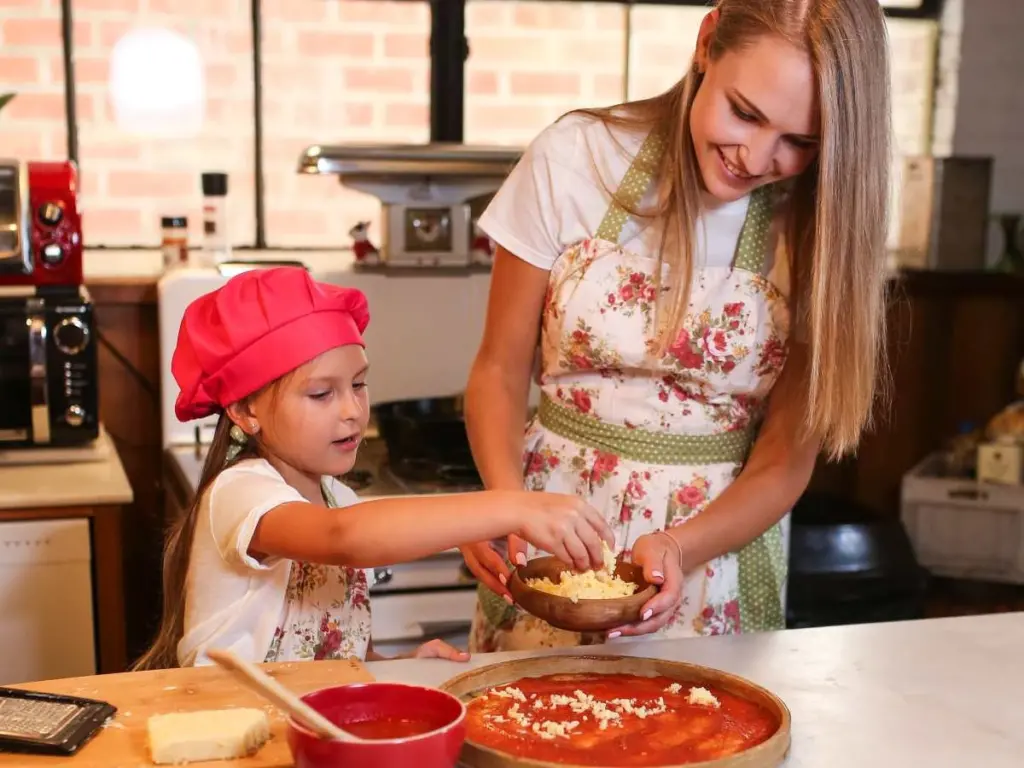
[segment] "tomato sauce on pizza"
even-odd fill
[[[710,761],[743,752],[769,739],[780,727],[776,715],[758,704],[716,688],[680,683],[665,677],[646,677],[624,674],[565,674],[523,679],[509,685],[491,688],[468,703],[467,739],[478,746],[490,748],[515,757],[572,765],[656,767]]]

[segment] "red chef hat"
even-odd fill
[[[230,279],[224,286],[193,301],[185,310],[171,364],[172,373],[181,390],[174,406],[179,421],[198,419],[219,411],[253,393],[332,348],[348,345],[365,346],[361,335],[370,319],[365,295],[361,291],[317,282],[300,266],[248,270]]]

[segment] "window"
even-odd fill
[[[296,171],[300,155],[309,145],[366,142],[419,143],[429,138],[429,12],[425,3],[348,0],[344,2],[263,0],[262,90],[263,94],[263,159],[265,186],[266,240],[271,247],[345,247],[351,242],[347,231],[360,220],[370,220],[373,231],[379,231],[380,205],[374,197],[342,187],[335,176],[299,175]]]
[[[938,41],[938,23],[931,21],[890,19],[888,25],[892,57],[891,61],[893,149],[896,158],[892,176],[893,189],[891,199],[889,241],[894,248],[898,240],[902,183],[902,156],[924,154],[931,152],[931,133],[934,98],[934,66]]]
[[[632,100],[651,97],[668,89],[686,73],[692,58],[700,25],[709,10],[705,7],[637,6],[631,10],[630,29],[631,27],[628,96]]]
[[[524,146],[544,127],[572,108],[618,103],[625,100],[626,40],[627,7],[608,3],[468,0],[466,24],[471,54],[466,65],[465,139],[466,143]]]
[[[5,156],[23,160],[62,160],[67,158],[67,126],[64,87],[64,71],[60,8],[58,4],[42,0],[29,0],[5,8],[0,26],[0,93],[17,93],[15,97],[0,113],[0,151]]]
[[[343,188],[335,178],[298,174],[300,152],[314,143],[416,143],[429,139],[430,8],[426,0],[256,1],[262,44],[254,48],[253,4],[230,0],[205,9],[168,0],[19,0],[5,8],[0,27],[0,93],[17,90],[18,96],[0,115],[0,140],[5,154],[23,158],[58,159],[74,154],[80,165],[86,245],[91,246],[156,246],[162,215],[188,215],[192,242],[201,242],[201,172],[217,170],[229,173],[229,226],[233,244],[284,248],[345,247],[352,224],[363,219],[378,225],[381,208],[374,197]],[[685,72],[706,4],[703,0],[677,0],[681,5],[529,0],[467,0],[466,23],[471,53],[466,65],[464,140],[471,143],[523,146],[560,115],[576,107],[608,104],[649,96],[667,88]],[[940,0],[879,0],[889,10],[893,55],[894,121],[899,153],[929,152],[934,56]],[[64,51],[67,44],[73,58],[75,114],[65,115]],[[61,8],[70,8],[73,39],[62,40]]]
[[[129,3],[108,4],[82,0],[70,0],[74,25],[74,58],[84,243],[88,246],[154,246],[160,243],[160,217],[170,215],[188,216],[190,242],[201,243],[201,172],[222,170],[229,175],[229,233],[234,245],[252,245],[255,229],[253,84],[251,23],[247,3],[220,3],[216,13],[200,15],[193,7],[168,0],[150,0],[146,5]],[[166,102],[172,98],[176,105],[168,130],[159,130]],[[195,87],[200,87],[198,120],[186,113],[196,108]],[[157,110],[154,119],[146,119],[147,110]]]

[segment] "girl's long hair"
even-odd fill
[[[879,0],[718,0],[719,19],[708,51],[713,60],[764,35],[776,35],[808,53],[817,79],[822,127],[819,157],[809,169],[793,181],[783,235],[790,263],[793,327],[809,344],[805,429],[833,459],[852,451],[871,418],[875,398],[885,382],[885,250],[890,189],[890,91],[887,31]],[[658,264],[668,265],[668,291],[658,305],[659,336],[655,345],[662,355],[682,326],[688,310],[697,221],[701,211],[701,176],[689,128],[690,109],[704,76],[694,69],[668,91],[652,98],[601,109],[577,110],[610,125],[642,132],[661,131],[667,146],[654,175],[659,180],[656,209],[631,213],[664,221],[666,235]]]
[[[245,459],[257,457],[258,445],[251,437],[237,456],[228,463],[227,454],[231,443],[230,432],[233,423],[226,413],[222,413],[218,421],[195,494],[189,506],[182,516],[171,523],[164,550],[162,612],[161,624],[153,644],[132,666],[135,671],[178,667],[177,646],[184,633],[185,603],[185,591],[196,522],[203,497],[220,473],[229,466]]]

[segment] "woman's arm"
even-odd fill
[[[669,534],[679,542],[685,571],[727,553],[739,550],[777,522],[793,507],[809,484],[819,450],[819,440],[799,437],[804,434],[806,393],[806,348],[794,343],[784,369],[770,396],[766,416],[747,462],[736,480],[700,513],[682,525],[669,529]]]
[[[494,263],[484,335],[472,368],[465,396],[466,425],[475,463],[487,488],[494,490],[514,490],[523,488],[522,450],[524,429],[531,376],[549,273],[520,259],[499,246]]]
[[[274,557],[364,568],[414,560],[457,546],[518,533],[541,548],[580,568],[599,567],[602,561],[601,540],[612,541],[610,531],[600,515],[579,498],[569,495],[489,491],[463,494],[391,498],[366,501],[335,510],[307,502],[286,502],[267,512],[258,522],[247,551],[254,558]]]

